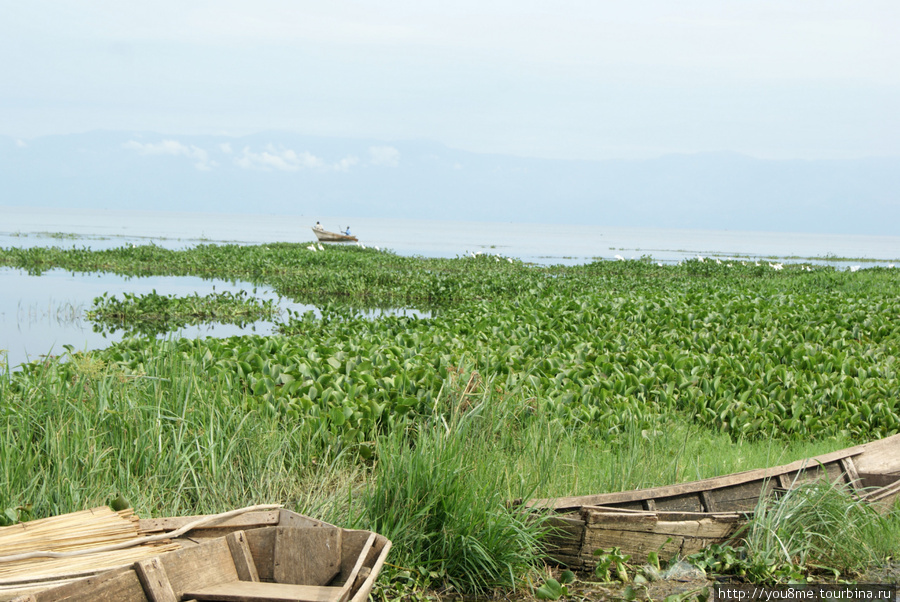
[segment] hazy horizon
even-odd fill
[[[0,24],[0,83],[0,205],[243,211],[255,206],[270,212],[594,224],[656,227],[896,234],[900,211],[900,7],[894,0],[759,1],[740,3],[709,0],[619,2],[466,0],[453,3],[262,0],[251,5],[234,0],[111,4],[102,0],[37,0],[5,6]]]

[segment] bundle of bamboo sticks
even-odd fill
[[[140,538],[139,521],[131,509],[116,512],[105,506],[0,528],[0,558],[36,551],[69,552],[98,548]],[[93,553],[67,558],[40,557],[0,562],[0,587],[23,580],[40,580],[58,576],[85,574],[131,564],[136,561],[176,549],[181,546],[170,543],[137,546],[120,550]]]

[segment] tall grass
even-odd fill
[[[369,524],[394,542],[394,564],[425,570],[442,579],[446,585],[463,592],[483,592],[495,586],[514,588],[540,559],[540,522],[507,504],[512,493],[524,494],[541,478],[539,473],[525,476],[509,472],[508,454],[513,446],[518,447],[517,435],[523,435],[526,441],[545,429],[548,424],[522,425],[509,404],[491,396],[488,391],[472,405],[457,405],[448,416],[439,414],[412,429],[395,431],[379,439],[377,451],[378,461],[364,499],[364,508]],[[544,465],[552,453],[547,445],[531,450],[545,449],[537,464]]]
[[[72,365],[65,367],[50,360],[26,379],[17,374],[14,384],[4,377],[0,389],[0,509],[31,504],[35,516],[48,516],[101,504],[121,493],[142,515],[165,515],[213,512],[256,503],[277,502],[322,515],[346,514],[334,497],[344,497],[348,484],[360,480],[360,468],[340,455],[320,433],[259,412],[246,410],[241,389],[208,381],[190,360],[175,353],[162,353],[146,367],[146,374],[127,374],[113,367],[83,359],[72,377]]]
[[[836,575],[855,574],[870,566],[893,556],[900,550],[900,513],[895,509],[884,516],[856,497],[843,484],[822,482],[805,484],[790,490],[777,500],[761,500],[745,536],[749,565],[760,567],[795,566],[826,570]]]

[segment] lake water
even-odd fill
[[[105,211],[0,207],[0,247],[56,246],[101,249],[133,244],[153,244],[177,250],[201,243],[260,244],[270,242],[307,242],[315,239],[310,227],[318,220],[327,230],[338,231],[348,227],[367,246],[390,250],[405,256],[454,257],[479,252],[497,254],[543,265],[562,264],[571,265],[623,257],[627,259],[648,256],[670,264],[696,255],[826,263],[842,268],[861,263],[850,259],[865,259],[863,266],[900,264],[900,237],[759,232],[673,230],[573,225],[522,224],[335,217]],[[145,294],[155,289],[158,294],[190,295],[254,289],[249,283],[204,280],[190,277],[125,278],[108,274],[76,274],[54,269],[37,278],[19,270],[0,268],[0,350],[6,350],[10,367],[46,354],[59,354],[67,343],[80,350],[104,347],[122,336],[96,333],[83,314],[103,292]],[[174,336],[227,336],[254,331],[263,334],[271,333],[272,323],[259,323],[243,328],[231,325],[207,324],[183,329]],[[312,308],[276,297],[270,289],[257,288],[257,297],[277,299],[281,308],[304,311]]]

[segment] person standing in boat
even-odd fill
[[[323,227],[321,225],[319,221],[318,220],[315,226],[315,229],[319,231],[323,231]]]
[[[346,230],[342,233],[348,236],[350,235],[350,229],[349,224],[346,229]]]

